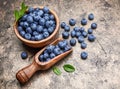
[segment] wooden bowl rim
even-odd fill
[[[23,41],[27,43],[28,43],[32,44],[30,43],[34,44],[41,43],[45,42],[49,40],[56,34],[57,34],[57,32],[59,29],[59,19],[57,15],[53,10],[49,9],[50,10],[50,14],[51,13],[54,15],[56,23],[56,27],[53,33],[48,37],[42,40],[38,41],[34,41],[28,40],[22,37],[19,33],[17,29],[17,27],[18,21],[14,23],[14,31],[18,38]],[[43,6],[35,6],[34,8],[40,7],[38,8],[43,9]]]

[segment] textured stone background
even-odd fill
[[[56,76],[52,71],[52,68],[47,71],[40,71],[35,74],[29,82],[25,85],[20,85],[18,81],[16,80],[15,75],[18,70],[26,66],[32,62],[34,54],[40,49],[36,50],[27,47],[20,42],[16,37],[13,30],[13,24],[14,20],[13,13],[14,9],[18,9],[20,4],[22,0],[0,0],[0,89],[120,89],[120,71],[119,73],[120,67],[120,0],[25,0],[26,4],[30,6],[38,5],[42,6],[46,5],[50,7],[51,9],[55,10],[58,15],[60,19],[60,21],[64,21],[67,23],[70,18],[75,18],[79,24],[76,25],[80,26],[79,21],[80,21],[82,17],[87,17],[88,14],[92,12],[95,16],[95,18],[94,22],[97,22],[98,26],[97,30],[93,32],[97,38],[95,42],[93,43],[87,42],[88,46],[86,50],[89,54],[89,56],[87,60],[82,60],[79,56],[80,52],[84,50],[80,50],[80,45],[78,44],[73,48],[74,52],[70,55],[55,65],[56,66],[57,66],[61,69],[62,73],[60,76]],[[62,66],[66,63],[69,63],[75,66],[76,70],[74,73],[67,73],[63,70]],[[22,51],[26,51],[29,53],[29,57],[25,60],[21,60],[20,54]],[[90,27],[90,21],[88,21],[88,25],[84,27],[86,28],[86,29]],[[61,37],[61,32],[64,30],[60,28],[60,35]]]

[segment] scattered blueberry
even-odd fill
[[[84,37],[83,36],[79,36],[78,39],[79,44],[80,43],[84,42]]]
[[[87,60],[88,54],[89,53],[83,52],[82,52],[80,56],[81,56],[81,58],[85,60],[86,58]]]
[[[92,13],[88,15],[88,19],[91,20],[95,19],[94,18],[94,15]]]
[[[85,30],[83,33],[82,31],[82,36],[85,37],[87,37],[87,32]]]
[[[65,31],[69,32],[70,30],[70,28],[67,24],[64,28]]]
[[[91,26],[92,29],[96,29],[97,28],[97,24],[96,23],[92,23]]]
[[[77,32],[81,29],[78,27],[76,27],[72,29],[76,32]]]
[[[80,32],[84,32],[85,30],[84,26],[83,28],[82,26],[79,30]]]
[[[22,52],[21,54],[21,58],[24,59],[26,59],[28,56],[27,52]]]
[[[88,30],[88,34],[92,34],[93,32],[93,31],[90,27]]]
[[[87,47],[87,44],[83,42],[81,44],[81,48],[84,49]]]
[[[88,40],[92,42],[97,38],[92,34],[91,34],[89,35],[88,36]]]
[[[61,24],[61,28],[65,28],[66,24],[67,23],[63,22]]]
[[[81,34],[80,32],[76,32],[76,38],[77,38],[82,35]]]
[[[71,31],[71,36],[72,38],[76,36],[76,32],[74,31],[75,30]]]
[[[70,19],[69,22],[70,25],[73,26],[76,24],[76,20],[74,19]]]
[[[76,41],[73,37],[70,41],[70,45],[73,46],[77,45],[76,44]]]
[[[63,31],[62,36],[64,39],[68,39],[69,37],[69,33],[68,32],[64,32]]]
[[[87,23],[87,21],[84,17],[81,21],[81,25],[86,25]]]

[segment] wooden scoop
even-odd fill
[[[41,70],[46,70],[52,66],[60,60],[64,58],[66,56],[74,50],[72,48],[69,50],[61,54],[50,60],[46,62],[40,62],[38,58],[41,53],[46,49],[46,47],[44,48],[37,53],[34,58],[34,61],[32,62],[33,63],[28,66],[22,69],[17,72],[16,77],[19,82],[23,84],[27,82],[36,71]],[[61,38],[56,39],[53,43],[50,44],[55,45],[58,43],[58,42],[64,40]]]

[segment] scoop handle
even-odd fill
[[[34,61],[33,62],[33,63],[26,67],[20,70],[16,73],[16,77],[19,82],[23,84],[27,82],[32,76],[36,71],[40,70],[40,68],[38,64]]]

